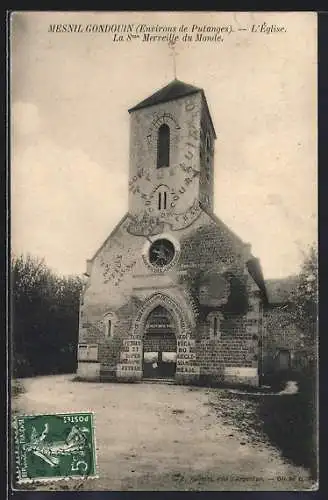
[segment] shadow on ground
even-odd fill
[[[257,408],[257,414],[262,425],[262,429],[269,439],[271,443],[280,449],[284,457],[290,460],[296,465],[302,466],[310,470],[312,478],[316,480],[317,474],[316,411],[315,394],[315,385],[311,378],[299,379],[299,392],[295,394],[277,395],[269,397],[262,397]]]
[[[311,377],[298,379],[299,391],[295,394],[284,394],[280,395],[276,393],[266,394],[264,390],[262,395],[254,394],[250,391],[243,393],[224,391],[219,391],[219,401],[210,404],[215,407],[217,413],[224,422],[235,427],[244,432],[246,444],[251,442],[259,444],[266,442],[279,449],[283,457],[294,464],[308,469],[313,479],[317,479],[317,457],[315,384]]]

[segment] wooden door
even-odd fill
[[[287,350],[283,349],[279,351],[277,359],[277,367],[278,371],[286,371],[290,369],[290,352]]]
[[[143,341],[143,374],[144,378],[173,378],[176,370],[176,359],[177,345],[173,320],[171,314],[164,308],[159,306],[152,311],[147,319]]]

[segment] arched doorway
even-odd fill
[[[159,305],[152,310],[146,319],[143,340],[143,378],[173,378],[176,370],[177,344],[176,335],[176,326],[173,318],[170,312],[164,307]]]

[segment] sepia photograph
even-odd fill
[[[318,489],[318,428],[317,81],[317,14],[313,12],[127,11],[16,11],[9,16],[9,66],[11,214],[10,268],[10,400],[12,489],[32,491],[312,491]]]

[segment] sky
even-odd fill
[[[86,260],[90,259],[128,209],[129,122],[128,109],[170,82],[174,78],[172,53],[166,41],[145,42],[141,36],[130,41],[114,41],[112,32],[87,32],[86,25],[115,24],[146,24],[148,29],[185,25],[193,40],[176,42],[176,66],[178,79],[203,88],[218,137],[215,146],[215,213],[246,242],[251,243],[253,255],[260,259],[265,279],[278,278],[297,273],[307,250],[317,239],[317,81],[316,13],[131,12],[15,12],[11,18],[10,58],[11,144],[11,244],[13,254],[28,253],[43,258],[52,269],[61,274],[83,274],[86,269]],[[194,36],[207,26],[212,32],[222,26],[231,26],[232,33],[222,33],[223,41],[196,41]],[[49,24],[81,24],[83,32],[50,32]],[[270,33],[259,30],[261,26],[283,27],[285,31]]]

